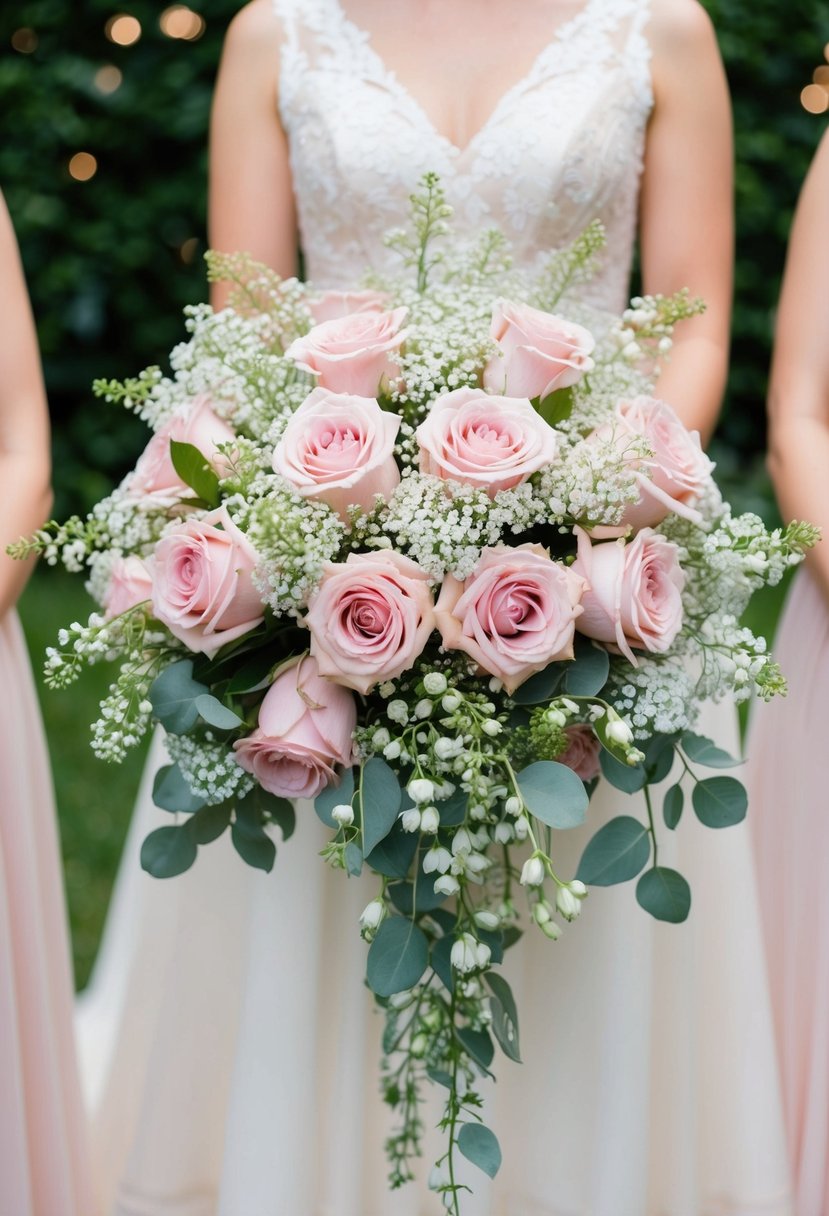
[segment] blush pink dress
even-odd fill
[[[774,652],[789,683],[788,697],[756,708],[748,742],[750,813],[757,861],[773,1009],[780,1061],[787,1134],[796,1190],[798,1216],[825,1216],[829,1211],[829,884],[826,869],[829,858],[829,768],[825,736],[829,682],[829,609],[810,571],[804,568],[795,579],[780,625]]]
[[[59,850],[49,764],[26,648],[16,613],[10,612],[0,622],[0,681],[5,707],[0,734],[0,1213],[4,1216],[93,1216],[96,1212],[87,1157],[86,1131],[76,1067],[72,1021],[73,992]]]

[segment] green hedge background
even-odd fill
[[[54,423],[56,514],[85,510],[126,471],[147,439],[143,426],[128,415],[94,400],[88,390],[93,377],[125,375],[159,362],[182,336],[181,307],[207,295],[201,257],[205,248],[206,135],[213,82],[225,28],[239,5],[236,0],[190,0],[206,24],[201,38],[191,42],[166,37],[159,24],[166,5],[137,0],[36,0],[0,5],[0,178],[18,233],[38,324]],[[705,0],[715,22],[734,97],[737,158],[738,262],[732,375],[715,454],[732,501],[771,510],[762,468],[765,387],[771,329],[792,209],[805,171],[826,121],[803,111],[799,98],[829,43],[829,10],[822,0]],[[88,726],[109,674],[97,667],[71,692],[42,697],[56,778],[77,976],[82,984],[91,965],[141,766],[140,754],[122,769],[106,770],[88,751]],[[20,605],[36,666],[59,626],[88,610],[81,581],[40,569]],[[140,21],[143,35],[131,46],[118,46],[106,37],[106,23],[120,11]],[[97,158],[97,173],[88,181],[73,180],[67,164],[81,150]],[[103,89],[114,68],[123,76],[119,88]],[[761,610],[770,625],[778,602],[772,598]]]

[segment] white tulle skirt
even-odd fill
[[[391,1124],[379,1094],[380,1018],[363,983],[366,947],[358,936],[357,915],[374,892],[370,881],[331,872],[316,855],[326,837],[309,804],[299,805],[297,835],[281,847],[272,875],[250,871],[222,841],[203,850],[193,872],[163,884],[138,871],[139,839],[165,816],[151,806],[148,780],[139,800],[99,962],[78,1014],[99,1174],[111,1216],[438,1216],[442,1204],[426,1187],[430,1155],[419,1184],[387,1193],[383,1142]],[[685,926],[657,925],[636,904],[632,885],[591,892],[581,917],[556,944],[531,931],[510,953],[506,969],[520,1002],[523,1066],[497,1058],[498,1085],[488,1084],[486,1120],[500,1137],[505,1162],[494,1184],[470,1168],[463,1216],[792,1216],[768,996],[749,839],[745,825],[718,833],[699,827],[688,810],[675,835],[664,830],[660,861],[680,869],[692,884],[694,907]],[[612,814],[641,812],[637,802],[608,788],[593,799],[587,828],[565,835],[556,856],[563,872],[573,871],[586,839]],[[721,711],[712,727],[723,743],[735,734],[730,711]]]

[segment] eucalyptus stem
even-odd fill
[[[655,868],[658,863],[658,846],[655,827],[652,803],[649,786],[646,784],[643,788],[643,792],[645,800],[649,823],[649,833],[651,837],[653,852],[653,864]]]

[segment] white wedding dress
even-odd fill
[[[223,841],[202,850],[195,868],[183,878],[160,884],[138,870],[139,839],[167,817],[151,806],[149,771],[130,834],[99,962],[78,1018],[101,1184],[110,1216],[436,1216],[442,1205],[424,1182],[387,1193],[383,1141],[390,1122],[379,1096],[379,1018],[363,985],[365,949],[356,920],[373,887],[328,870],[316,855],[326,837],[309,804],[299,806],[297,835],[280,850],[271,876],[249,870]],[[470,1170],[475,1195],[463,1197],[463,1216],[792,1216],[750,845],[743,826],[719,833],[699,828],[689,811],[662,853],[691,880],[695,908],[683,927],[658,925],[636,906],[632,885],[591,892],[581,917],[555,945],[529,931],[506,966],[519,1000],[524,1066],[497,1060],[499,1083],[487,1091],[487,1120],[501,1138],[505,1162],[495,1183]],[[631,260],[645,129],[651,107],[646,0],[591,0],[575,5],[525,77],[509,90],[471,144],[460,150],[439,133],[334,0],[276,0],[285,37],[279,107],[288,134],[307,275],[324,286],[352,286],[369,265],[387,265],[381,233],[406,221],[408,197],[425,170],[438,171],[455,211],[454,232],[472,235],[493,222],[506,231],[520,264],[573,237],[597,215],[608,229],[608,249],[601,274],[582,294],[601,309],[618,310],[624,305]],[[563,872],[572,872],[587,837],[613,813],[643,813],[637,802],[607,788],[594,799],[586,830],[564,835],[557,855]],[[733,713],[726,709],[713,725],[722,742],[734,735]]]

